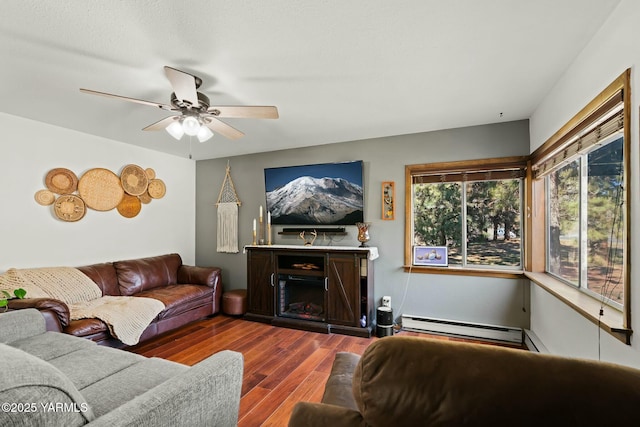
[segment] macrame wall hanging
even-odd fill
[[[238,253],[238,208],[241,204],[236,192],[233,182],[230,175],[230,167],[228,162],[226,168],[226,174],[216,203],[218,227],[217,232],[217,252],[234,253]]]

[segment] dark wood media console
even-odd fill
[[[377,257],[377,248],[339,247],[310,247],[286,245],[267,246],[245,246],[247,257],[248,281],[247,286],[248,310],[244,318],[274,325],[324,333],[338,333],[369,338],[374,328],[373,260]]]

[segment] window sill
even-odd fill
[[[534,283],[544,289],[576,311],[588,320],[597,325],[600,324],[601,328],[625,344],[630,345],[631,329],[624,326],[624,322],[623,313],[611,307],[606,306],[602,318],[598,315],[600,311],[601,303],[596,299],[572,287],[565,284],[545,273],[533,272],[524,272],[524,275]]]
[[[520,270],[502,270],[482,268],[477,268],[447,267],[412,266],[404,265],[403,268],[405,272],[409,272],[421,274],[436,274],[451,275],[474,276],[487,277],[510,278],[524,278],[524,271]]]

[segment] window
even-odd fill
[[[436,163],[406,166],[407,198],[411,204],[408,208],[407,229],[405,256],[406,265],[416,265],[412,255],[414,248],[421,246],[447,247],[449,269],[419,266],[418,270],[425,269],[431,272],[454,272],[462,270],[522,270],[523,259],[522,223],[523,187],[526,159],[522,157],[511,158],[487,159],[463,162]]]
[[[628,247],[629,223],[629,141],[630,137],[629,116],[629,70],[627,70],[568,123],[531,155],[531,203],[533,210],[528,226],[532,234],[545,236],[544,243],[531,239],[528,243],[528,275],[532,280],[620,339],[629,342],[630,329]],[[611,307],[607,315],[603,319],[603,307]]]
[[[587,154],[580,155],[577,159],[546,176],[546,184],[548,191],[547,229],[549,246],[547,253],[547,271],[573,285],[617,307],[622,307],[624,294],[623,283],[623,240],[624,218],[622,198],[623,180],[623,138],[616,134],[601,143],[600,147]]]
[[[547,179],[547,184],[549,205],[547,227],[549,245],[547,261],[547,271],[564,280],[574,285],[579,285],[579,259],[580,223],[579,219],[580,211],[580,162],[576,160],[550,174]]]

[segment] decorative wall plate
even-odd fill
[[[87,207],[99,211],[107,211],[116,208],[124,196],[124,192],[119,177],[114,173],[106,169],[100,168],[94,168],[86,172],[80,179],[78,185],[78,191],[80,196],[85,203]]]
[[[55,168],[48,172],[45,178],[45,184],[48,189],[54,193],[59,194],[70,194],[76,191],[78,183],[78,178],[71,170],[64,168]]]
[[[125,194],[120,202],[117,207],[118,212],[125,218],[132,218],[138,215],[141,210],[141,202],[137,196],[133,196]]]
[[[151,197],[155,199],[159,199],[163,197],[166,193],[166,187],[164,183],[161,179],[154,179],[149,182],[148,192]]]
[[[155,179],[156,178],[156,174],[154,169],[150,168],[146,168],[148,169],[145,169],[145,173],[147,176],[149,180]]]
[[[134,196],[138,196],[146,192],[149,181],[149,179],[144,169],[139,166],[131,164],[124,167],[120,176],[122,187],[127,194]]]
[[[149,204],[152,200],[152,197],[148,194],[150,193],[146,192],[138,196],[139,199],[141,203],[145,204]]]
[[[55,195],[52,191],[44,189],[37,191],[34,196],[37,203],[43,206],[47,206],[53,204],[55,200],[56,196]]]
[[[81,198],[75,195],[68,194],[66,195],[62,195],[57,198],[54,204],[54,213],[61,220],[69,222],[74,222],[83,218],[86,212],[85,204]]]

